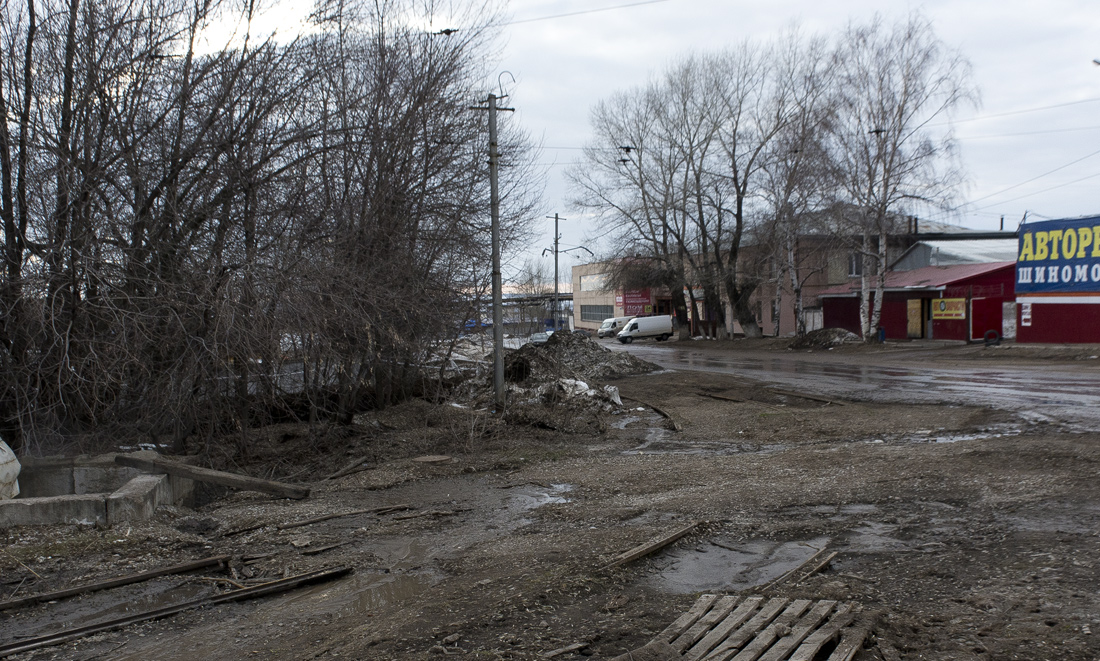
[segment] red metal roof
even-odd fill
[[[886,274],[885,291],[922,290],[938,290],[948,286],[955,285],[972,278],[1015,266],[1015,261],[938,266],[930,266],[908,271],[891,271]],[[816,296],[846,296],[856,294],[860,291],[860,280],[856,278],[848,283],[834,286],[818,292]]]

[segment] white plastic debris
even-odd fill
[[[21,466],[15,455],[6,443],[0,440],[0,500],[12,499],[19,494],[18,476],[21,470]]]

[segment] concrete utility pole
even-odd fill
[[[555,221],[554,230],[554,304],[553,308],[554,322],[554,329],[558,331],[558,325],[560,317],[559,271],[559,242],[560,238],[559,229],[559,216],[556,212],[553,217]]]
[[[501,271],[500,246],[498,176],[499,158],[497,136],[497,96],[489,93],[488,100],[489,124],[489,149],[491,208],[492,262],[493,329],[494,343],[494,399],[497,410],[502,411],[505,401],[503,355],[502,275]]]
[[[494,403],[498,412],[502,412],[505,402],[503,348],[502,278],[500,253],[499,199],[498,184],[499,157],[497,131],[497,110],[513,111],[513,108],[497,108],[497,101],[507,97],[488,94],[487,106],[473,106],[472,110],[489,110],[489,148],[492,273],[492,289],[494,354],[493,365]]]

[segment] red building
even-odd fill
[[[1015,305],[1015,262],[995,262],[944,266],[931,266],[913,270],[888,272],[886,276],[881,321],[887,339],[920,339],[982,340],[992,331],[999,337],[1014,337],[1016,324]],[[860,285],[858,281],[830,288],[818,294],[822,302],[824,327],[845,329],[857,334],[861,333],[860,312]]]

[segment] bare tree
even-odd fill
[[[977,98],[970,81],[970,65],[964,57],[938,40],[929,21],[917,13],[890,27],[879,17],[866,26],[851,25],[843,34],[835,59],[838,119],[832,124],[832,150],[840,185],[846,200],[857,210],[854,232],[860,239],[856,249],[863,259],[860,306],[863,337],[870,342],[880,322],[887,261],[888,236],[895,230],[895,219],[923,205],[946,205],[962,178],[954,161],[955,145],[950,131],[933,130],[932,123],[944,124],[956,108]]]
[[[248,452],[247,428],[273,419],[305,415],[346,420],[362,406],[381,405],[424,387],[423,357],[460,330],[474,292],[486,282],[488,208],[485,118],[467,108],[485,94],[496,12],[491,3],[457,3],[448,7],[458,32],[413,27],[439,20],[430,1],[320,3],[311,33],[284,42],[252,35],[254,2],[242,7],[217,0],[39,0],[4,7],[0,29],[0,213],[5,264],[0,279],[0,435],[24,452],[44,449],[46,443],[134,436],[174,442],[239,430],[239,451]],[[527,137],[506,120],[503,133],[505,236],[513,244],[522,237],[533,200]],[[220,49],[203,42],[203,28],[216,20],[240,25]]]
[[[773,253],[775,292],[773,307],[774,334],[779,335],[782,294],[787,286],[794,301],[795,334],[800,337],[806,333],[803,293],[805,283],[823,268],[817,253],[828,248],[830,242],[809,241],[810,237],[827,237],[829,233],[817,211],[827,206],[835,191],[836,182],[825,139],[828,130],[835,117],[834,92],[829,46],[823,38],[802,39],[796,32],[782,40],[776,52],[777,74],[788,80],[797,112],[773,142],[763,168],[761,189],[768,211],[764,232]]]
[[[618,288],[640,286],[634,264],[644,262],[651,273],[643,281],[669,291],[682,336],[689,330],[684,288],[689,282],[685,259],[686,249],[680,240],[686,220],[677,185],[684,156],[675,147],[660,139],[661,96],[654,88],[641,88],[618,94],[598,105],[592,112],[597,141],[585,148],[585,165],[571,170],[568,175],[576,192],[575,206],[596,213],[611,229],[616,249],[613,258],[623,260],[611,281]]]

